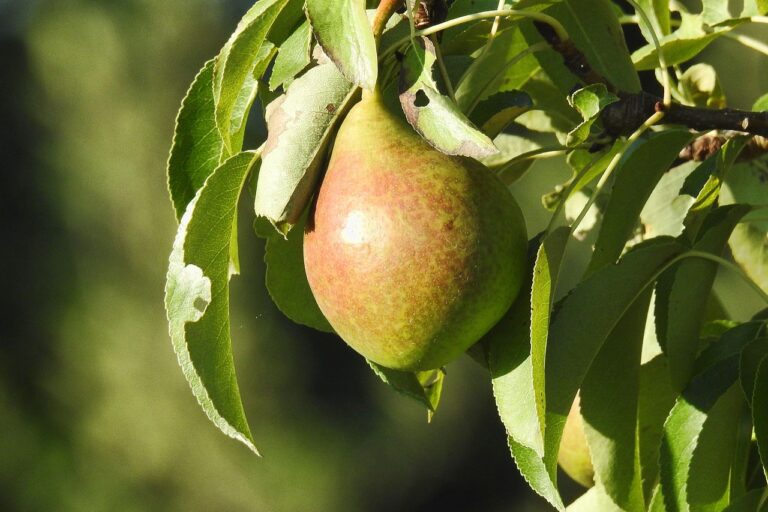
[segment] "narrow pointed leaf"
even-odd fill
[[[738,326],[724,333],[720,340],[714,342],[702,353],[697,364],[700,371],[677,400],[664,425],[664,432],[660,450],[660,489],[667,512],[675,512],[689,509],[689,505],[696,503],[703,505],[713,500],[717,503],[727,491],[728,479],[722,477],[715,483],[710,476],[727,472],[732,462],[735,445],[724,440],[716,432],[721,428],[733,429],[732,440],[736,440],[735,425],[725,427],[720,423],[738,415],[733,409],[744,400],[736,382],[738,378],[740,352],[755,336],[755,328]],[[703,429],[714,429],[714,433],[702,435]],[[716,451],[716,456],[696,452]],[[709,448],[698,449],[700,441]],[[715,437],[715,441],[708,441],[707,437]],[[724,483],[725,487],[717,487]]]
[[[305,21],[280,47],[269,80],[269,84],[270,90],[274,90],[281,86],[289,84],[310,62],[311,31],[309,22]]]
[[[589,489],[566,508],[566,512],[623,512],[624,509],[619,508],[606,493],[604,489],[598,486],[595,486]]]
[[[621,91],[636,92],[640,90],[640,82],[631,60],[617,15],[610,2],[606,0],[562,0],[545,11],[559,20],[563,25],[575,44],[584,54],[592,67]]]
[[[253,76],[257,68],[267,68],[263,63],[265,57],[262,48],[273,24],[288,0],[260,0],[241,19],[236,29],[222,49],[217,60],[215,72],[214,91],[216,102],[216,122],[228,153],[233,155],[237,150],[232,138],[241,128],[240,123],[234,122],[239,117],[236,111],[242,109],[243,95],[252,96],[251,92],[243,93],[253,89],[260,76]]]
[[[312,68],[292,83],[285,94],[270,104],[267,117],[268,136],[263,155],[256,192],[255,207],[256,214],[267,219],[283,233],[287,233],[305,210],[319,177],[320,167],[328,143],[338,122],[351,104],[355,89],[338,71],[333,64],[329,63]]]
[[[699,334],[704,318],[705,308],[718,268],[717,263],[699,258],[689,258],[677,264],[665,272],[660,278],[656,290],[655,314],[658,339],[668,358],[673,386],[677,389],[683,389],[687,384],[692,374],[694,362],[699,348]],[[708,216],[693,249],[718,255],[722,253],[729,237],[734,228],[750,208],[743,205],[732,205],[718,208]]]
[[[256,452],[240,398],[232,355],[229,312],[229,247],[238,199],[247,174],[258,157],[256,153],[242,153],[229,159],[214,171],[190,203],[180,223],[171,256],[167,278],[165,302],[173,345],[183,372],[196,398],[211,421],[225,434],[240,441]]]
[[[613,329],[593,361],[581,387],[581,412],[597,484],[623,510],[641,512],[645,510],[640,468],[638,438],[638,405],[640,360],[646,319],[652,293],[649,287],[630,307]]]
[[[493,390],[498,411],[508,433],[517,443],[533,450],[540,458],[544,454],[543,437],[544,397],[543,392],[544,362],[547,329],[554,297],[554,289],[566,241],[569,233],[567,228],[559,228],[546,237],[541,244],[530,248],[536,251],[532,262],[533,274],[528,280],[529,287],[521,292],[507,315],[484,338],[488,351],[488,362],[492,377]]]
[[[565,421],[577,391],[581,385],[590,365],[606,339],[636,299],[652,284],[658,273],[674,258],[683,252],[684,246],[669,238],[658,238],[638,245],[625,255],[618,264],[606,266],[585,280],[558,304],[550,327],[545,368],[546,374],[546,404],[545,455],[548,465],[554,467]]]
[[[289,232],[285,238],[276,233],[269,237],[266,243],[265,256],[266,272],[265,283],[268,291],[274,303],[288,318],[297,323],[325,332],[334,332],[332,328],[321,311],[312,293],[307,279],[304,265],[303,246],[304,225],[307,215],[305,214],[295,228]]]
[[[616,177],[595,246],[594,252],[587,271],[587,275],[607,264],[615,262],[621,254],[627,241],[631,236],[636,226],[644,205],[662,176],[676,158],[681,148],[692,138],[686,130],[666,130],[651,135],[648,139],[634,143],[622,158],[615,172]]]
[[[555,470],[550,466],[548,467],[544,460],[532,449],[514,441],[511,437],[508,437],[509,446],[516,465],[521,474],[532,489],[546,500],[559,511],[566,510],[561,498],[553,475]]]
[[[423,37],[416,40],[409,48],[402,65],[399,88],[400,92],[400,102],[408,122],[433,146],[444,153],[452,155],[461,155],[479,159],[489,156],[498,152],[491,139],[476,128],[464,115],[455,103],[440,93],[432,74],[436,59],[434,45],[428,38]]]
[[[338,0],[333,2],[326,0],[307,0],[306,9],[316,39],[347,80],[371,91],[376,83],[378,69],[376,48],[371,27],[365,12],[365,2],[361,0]]]
[[[740,361],[740,381],[747,403],[752,403],[756,380],[759,367],[761,362],[768,353],[768,338],[762,337],[751,341],[744,349],[741,354]]]
[[[659,354],[643,365],[640,370],[640,382],[638,412],[638,436],[640,459],[644,493],[649,503],[658,480],[659,468],[659,453],[664,423],[675,402],[678,393],[672,389],[666,358],[663,354]]]
[[[756,439],[763,467],[764,473],[768,479],[768,407],[765,405],[768,404],[768,357],[763,358],[756,375],[752,401],[751,405]]]
[[[208,177],[218,165],[223,151],[223,141],[216,127],[213,88],[213,74],[215,59],[206,63],[194,80],[183,101],[177,118],[173,142],[168,163],[168,184],[177,219],[181,219],[188,204]]]

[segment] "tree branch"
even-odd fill
[[[749,160],[768,154],[768,112],[756,112],[733,109],[710,109],[687,106],[674,103],[665,108],[662,98],[642,91],[638,93],[629,93],[617,91],[613,85],[590,66],[584,54],[574,45],[572,40],[562,41],[549,25],[536,22],[535,26],[544,39],[562,56],[565,66],[586,85],[601,83],[619,96],[620,100],[607,106],[601,114],[601,120],[607,133],[614,137],[631,134],[639,127],[655,112],[664,112],[663,124],[677,124],[699,131],[725,131],[729,134],[701,135],[680,152],[679,160],[704,160],[719,150],[726,140],[735,136],[738,132],[754,135],[740,155],[740,160]]]

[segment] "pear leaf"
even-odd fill
[[[607,494],[603,488],[599,486],[595,486],[589,489],[566,508],[566,512],[593,512],[597,511],[604,512],[623,512],[624,509],[618,507]]]
[[[595,473],[596,484],[623,510],[643,512],[645,508],[641,479],[637,428],[638,414],[639,372],[645,324],[651,296],[651,289],[646,289],[621,318],[605,341],[592,363],[581,387],[580,396],[580,405],[584,428]]]
[[[387,368],[368,360],[369,365],[377,376],[396,391],[418,402],[426,407],[428,411],[428,419],[431,420],[432,416],[437,409],[441,396],[445,371],[441,369],[413,372],[404,371]]]
[[[243,107],[245,102],[249,107],[255,96],[258,80],[271,59],[273,52],[266,54],[262,49],[262,45],[274,46],[266,40],[270,29],[288,0],[260,0],[240,20],[236,29],[222,49],[216,62],[214,82],[214,93],[216,101],[216,122],[228,154],[234,154],[238,149],[238,139],[245,124],[244,117],[248,109]]]
[[[768,221],[766,215],[765,203],[768,196],[768,171],[752,162],[748,164],[740,164],[733,167],[732,171],[727,174],[722,188],[721,195],[723,204],[740,203],[751,204],[757,207],[755,211],[745,216],[744,221],[735,228],[732,236],[729,240],[729,245],[735,260],[745,271],[764,291],[768,292]]]
[[[594,251],[587,272],[589,274],[602,266],[616,261],[622,252],[637,223],[644,205],[662,176],[676,158],[681,148],[692,138],[688,131],[671,129],[652,134],[649,138],[634,144],[625,152],[615,171],[616,176],[608,204],[604,212],[604,219],[600,228]]]
[[[768,356],[768,338],[762,337],[754,340],[747,345],[743,350],[740,357],[740,364],[739,373],[742,390],[748,403],[752,403],[754,390],[758,371],[761,362],[765,356]]]
[[[495,138],[511,123],[519,116],[530,110],[533,106],[532,98],[526,93],[519,91],[507,91],[494,94],[479,103],[477,107],[469,118],[475,125],[480,127],[481,131],[491,138]]]
[[[683,389],[687,384],[692,374],[694,362],[699,346],[699,332],[703,322],[706,305],[718,267],[717,263],[700,258],[688,258],[669,269],[660,277],[656,290],[655,316],[659,342],[668,357],[673,386],[677,389]],[[693,247],[696,250],[719,255],[723,252],[730,234],[739,221],[749,210],[749,206],[739,205],[730,205],[717,208],[708,215]]]
[[[578,49],[583,52],[592,68],[620,90],[627,92],[636,92],[640,90],[640,81],[632,63],[618,18],[610,1],[606,0],[563,0],[544,11],[560,21]]]
[[[668,66],[680,64],[689,60],[697,55],[712,42],[724,33],[729,31],[737,22],[720,25],[709,25],[700,14],[691,14],[684,11],[679,11],[681,18],[681,25],[673,32],[658,39],[666,62]],[[654,44],[650,43],[635,51],[632,55],[632,60],[637,70],[650,70],[659,66],[658,54]]]
[[[565,422],[578,389],[581,385],[590,365],[605,341],[633,303],[653,282],[659,272],[684,251],[684,246],[672,239],[659,237],[639,244],[627,253],[617,264],[605,266],[583,281],[556,306],[549,332],[545,368],[546,411],[545,438],[545,458],[548,467],[554,468]]]
[[[619,98],[607,90],[605,84],[592,84],[580,89],[576,91],[568,97],[569,104],[581,114],[583,121],[567,134],[566,145],[570,147],[580,144],[588,139],[591,127],[598,118],[603,109],[608,105],[617,101]]]
[[[511,452],[516,465],[520,473],[531,488],[546,500],[559,511],[566,510],[557,488],[556,482],[553,476],[554,469],[546,465],[544,460],[532,449],[526,446],[516,442],[513,438],[508,437],[508,441]]]
[[[192,389],[194,395],[211,421],[225,434],[241,442],[257,453],[244,412],[236,379],[231,344],[229,310],[229,248],[238,199],[246,177],[258,157],[258,153],[246,152],[232,157],[216,168],[189,204],[181,220],[170,258],[165,294],[165,303],[173,346],[184,374]]]
[[[376,47],[372,31],[365,10],[365,2],[361,0],[338,0],[331,2],[327,0],[307,0],[306,9],[314,34],[320,45],[348,81],[372,91],[376,83],[378,69]]]
[[[173,142],[167,167],[168,185],[177,218],[181,218],[197,191],[218,165],[224,150],[223,140],[216,127],[214,98],[213,93],[213,74],[215,58],[206,63],[195,78],[183,100],[176,122]]]
[[[287,233],[304,212],[315,189],[327,145],[338,123],[352,102],[356,89],[341,75],[333,64],[327,63],[312,68],[299,78],[292,82],[285,94],[279,97],[269,105],[267,116],[268,137],[264,149],[255,198],[255,209],[257,216],[265,217],[283,234]]]
[[[269,80],[269,88],[273,91],[281,86],[287,87],[294,78],[305,68],[310,64],[311,29],[308,21],[306,21],[291,35],[290,35],[280,47]]]
[[[659,453],[663,432],[664,423],[677,398],[677,393],[672,387],[666,358],[663,354],[659,354],[641,366],[640,371],[638,406],[638,438],[643,487],[645,497],[649,503],[658,480],[659,466]]]
[[[471,115],[478,104],[502,90],[509,90],[518,89],[541,68],[533,54],[524,53],[529,45],[518,27],[514,27],[498,33],[488,47],[473,61],[457,83],[455,94],[457,104],[460,110]]]
[[[764,357],[759,366],[755,379],[755,383],[751,405],[756,439],[765,475],[768,479],[768,407],[765,406],[768,401],[768,357]]]
[[[400,77],[400,102],[406,118],[416,131],[420,134],[434,147],[444,153],[451,155],[462,155],[478,159],[489,156],[498,152],[491,139],[476,128],[450,99],[441,94],[432,75],[433,66],[436,60],[434,45],[428,38],[423,37],[414,41],[409,48],[404,59]]]
[[[304,227],[307,217],[306,212],[297,225],[284,238],[275,232],[267,239],[265,253],[266,274],[265,283],[268,291],[274,303],[293,322],[308,326],[323,332],[335,332],[321,311],[311,291],[305,271],[303,253],[303,243]]]

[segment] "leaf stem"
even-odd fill
[[[372,29],[377,49],[378,48],[381,36],[388,21],[395,12],[402,4],[403,0],[381,0],[376,10],[372,24]]]
[[[500,17],[523,18],[529,18],[546,24],[552,27],[560,39],[564,41],[569,40],[568,34],[564,27],[554,18],[548,15],[541,13],[510,9],[502,9],[480,12],[455,18],[444,22],[415,32],[415,36],[428,36],[453,27],[472,22],[490,18]],[[410,35],[403,38],[379,56],[379,60],[384,58],[401,46],[410,40]],[[387,2],[393,0],[382,0],[382,3]]]
[[[685,253],[686,256],[695,257],[712,261],[728,269],[733,271],[760,296],[763,301],[768,305],[768,294],[755,282],[748,276],[744,272],[739,266],[717,255],[702,251],[692,250]]]

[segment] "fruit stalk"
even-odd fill
[[[379,42],[387,22],[395,12],[399,9],[403,2],[403,0],[381,0],[377,8],[375,16],[372,25],[373,34],[378,49]]]

